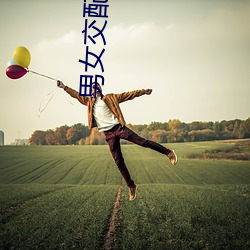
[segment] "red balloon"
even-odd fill
[[[27,70],[24,68],[18,65],[11,65],[9,66],[8,66],[6,70],[6,74],[9,78],[13,79],[17,79],[22,77],[23,76],[27,73]]]

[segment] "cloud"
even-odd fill
[[[111,47],[115,50],[120,49],[121,51],[123,46],[130,46],[128,47],[141,46],[146,45],[154,41],[154,37],[155,37],[159,30],[153,23],[143,23],[141,24],[135,24],[131,25],[119,24],[111,27],[104,30],[104,35],[107,42],[107,48]],[[55,39],[43,40],[34,47],[34,51],[35,51],[41,54],[47,50],[53,54],[53,51],[62,49],[66,50],[73,49],[78,51],[84,49],[82,48],[86,46],[82,43],[84,38],[81,32],[75,31],[73,30]],[[89,40],[87,41],[87,45],[94,48],[103,48],[104,46],[102,42],[103,41],[98,38],[95,39],[99,39],[95,45]],[[165,30],[173,28],[170,24]]]
[[[155,25],[152,23],[144,23],[140,24],[126,25],[121,23],[121,24],[116,25],[107,30],[107,35],[112,45],[116,45],[121,42],[127,43],[132,41],[135,42],[143,40],[143,37],[144,39],[146,35],[147,37],[153,29]]]
[[[152,23],[145,23],[141,24],[135,24],[131,25],[119,24],[106,29],[104,35],[107,42],[107,46],[104,46],[100,37],[97,37],[95,46],[90,40],[86,41],[90,51],[98,55],[104,47],[106,49],[104,56],[106,64],[110,64],[122,62],[129,63],[137,58],[140,60],[147,57],[148,50],[153,49],[154,38],[157,33],[157,27]],[[53,66],[54,70],[56,67],[59,70],[64,67],[74,64],[74,68],[77,68],[77,72],[82,71],[82,66],[77,60],[82,59],[86,56],[85,50],[84,37],[81,32],[73,30],[54,39],[43,40],[32,48],[33,61],[33,65],[39,68],[43,68],[47,70]]]
[[[231,68],[236,66],[234,62],[236,58],[241,58],[241,53],[249,51],[247,44],[249,40],[248,22],[249,18],[246,11],[239,8],[235,11],[232,9],[217,9],[206,12],[206,15],[195,15],[182,22],[166,22],[162,24],[157,24],[153,22],[137,23],[129,25],[122,23],[109,27],[104,30],[104,35],[108,44],[104,46],[100,37],[96,38],[97,44],[93,45],[88,39],[88,44],[91,52],[99,54],[104,47],[106,51],[103,56],[104,68],[109,72],[138,72],[138,74],[149,72],[156,74],[167,71],[172,73],[172,79],[176,78],[176,72],[183,71],[190,76],[194,71],[198,75],[203,75],[204,71],[213,72],[216,70],[225,73],[231,63]],[[61,68],[70,68],[70,73],[78,75],[82,72],[84,66],[77,61],[85,57],[85,46],[83,42],[84,37],[81,32],[73,30],[55,39],[41,41],[34,49],[41,61],[43,67],[49,67],[48,58],[61,72]],[[98,21],[96,25],[100,28]]]
[[[76,31],[69,31],[69,32],[60,37],[54,39],[44,40],[43,40],[36,45],[35,48],[35,49],[44,51],[46,49],[53,48],[57,46],[63,47],[67,46],[71,46],[72,45],[77,41],[77,37],[79,36]]]

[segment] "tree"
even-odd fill
[[[159,130],[161,129],[150,132],[152,140],[157,142],[159,143],[163,143],[167,142],[167,133],[168,135],[167,131],[163,130]]]
[[[239,129],[240,131],[240,138],[250,138],[250,118],[246,119],[248,120],[242,122]]]
[[[67,141],[66,134],[69,127],[66,125],[58,127],[55,130],[56,144],[59,145],[67,145]]]
[[[182,123],[177,119],[172,119],[174,120],[169,120],[168,125],[169,127],[169,131],[167,136],[168,142],[179,142],[183,141],[183,135],[184,133],[182,127]]]
[[[217,140],[218,139],[220,138],[221,128],[220,123],[217,121],[216,121],[213,126],[213,131],[215,132]]]
[[[205,127],[204,126],[202,122],[194,121],[195,122],[191,122],[189,125],[190,130],[193,131],[197,130],[201,130]]]
[[[83,143],[84,140],[85,142],[86,136],[87,138],[90,134],[90,132],[88,128],[88,127],[80,123],[79,123],[72,126],[68,129],[66,134],[66,138],[68,142],[68,144],[76,144]]]
[[[150,139],[160,143],[167,142],[197,141],[220,139],[250,138],[250,117],[248,119],[244,121],[238,119],[227,121],[224,120],[220,122],[198,122],[184,123],[177,119],[172,119],[167,123],[153,122],[149,125],[135,125],[129,124],[126,126],[145,139]],[[69,127],[66,125],[58,127],[54,130],[50,129],[46,131],[36,130],[34,132],[29,140],[31,145],[53,145],[77,144],[81,145],[88,144],[106,144],[104,133],[99,133],[96,128],[92,130],[90,135],[88,127],[80,123],[79,123]],[[127,143],[125,140],[123,143]]]
[[[90,135],[90,131],[88,127],[83,124],[79,123],[77,125],[76,123],[73,127],[75,131],[76,135],[76,142],[82,138],[86,139],[86,137]]]
[[[241,120],[237,119],[236,119],[234,123],[233,132],[234,138],[240,138],[240,126],[242,122]]]
[[[155,122],[151,122],[150,126],[149,124],[147,128],[149,131],[162,130],[168,130],[168,126],[167,123]]]
[[[148,130],[147,125],[144,125],[144,129],[139,132],[139,135],[144,138],[146,139],[150,139],[150,135]]]
[[[29,143],[32,145],[44,145],[46,144],[45,137],[46,133],[45,131],[37,130],[35,131],[34,131],[29,140]]]
[[[184,142],[185,142],[189,140],[188,133],[190,131],[189,128],[189,124],[184,123],[183,122],[181,126],[182,128],[182,138]]]
[[[86,138],[86,144],[93,145],[101,145],[105,144],[106,141],[105,138],[104,134],[99,132],[97,128],[93,128],[91,131],[90,137]]]
[[[78,145],[83,145],[87,144],[86,141],[87,140],[83,138],[78,141]]]
[[[68,142],[69,145],[75,144],[76,138],[75,140],[76,135],[75,131],[73,127],[71,127],[67,130],[66,134],[66,138]]]
[[[188,133],[190,140],[191,141],[207,141],[216,139],[216,134],[213,130],[209,129],[205,129],[201,130],[193,130]]]
[[[54,130],[50,130],[52,129],[48,130],[47,129],[45,136],[46,145],[55,145],[57,144],[57,140]]]

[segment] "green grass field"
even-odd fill
[[[133,178],[138,186],[137,199],[131,203],[128,199],[128,191],[106,145],[102,146],[32,146],[22,147],[8,146],[0,147],[0,249],[103,249],[105,244],[105,238],[119,186],[122,186],[121,212],[112,249],[250,249],[250,161],[212,160],[202,160],[188,159],[184,156],[190,153],[197,153],[218,148],[229,148],[232,144],[228,142],[200,142],[198,143],[188,143],[168,144],[167,146],[176,150],[180,162],[175,166],[171,166],[167,158],[153,151],[133,145],[122,145],[125,160]]]

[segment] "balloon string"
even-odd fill
[[[44,100],[41,101],[39,106],[38,113],[38,117],[40,118],[41,113],[45,110],[51,101],[54,96],[57,89],[57,88],[55,89],[51,92],[44,96],[43,100],[44,98]],[[45,107],[42,107],[43,101],[47,98],[49,98],[45,105],[43,106]]]
[[[71,105],[75,107],[75,106],[69,99],[68,101]]]
[[[27,69],[28,72],[36,74],[47,78],[53,80],[57,81],[57,79],[44,75],[34,71]]]

